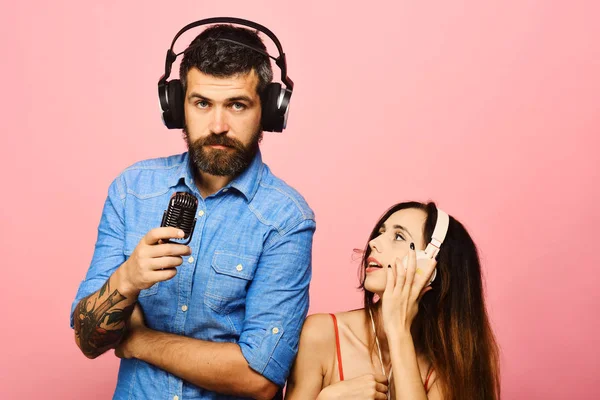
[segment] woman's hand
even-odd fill
[[[329,386],[322,390],[316,400],[331,400],[335,399],[354,400],[369,400],[378,399],[387,400],[388,382],[385,376],[378,374],[368,374],[356,378],[339,382]]]
[[[388,266],[387,275],[386,287],[381,298],[382,304],[382,314],[384,329],[388,336],[397,332],[406,333],[410,333],[410,327],[418,311],[418,304],[421,297],[432,288],[428,284],[436,265],[436,260],[422,259],[417,264],[416,253],[412,242],[409,250],[407,267],[405,268],[402,260],[397,258],[393,266]]]

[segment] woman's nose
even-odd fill
[[[380,249],[377,247],[379,246],[376,239],[372,239],[369,243],[370,248],[372,252],[377,251],[375,252],[380,252]]]

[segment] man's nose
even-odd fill
[[[226,134],[229,130],[229,125],[228,127],[226,112],[220,107],[216,107],[212,114],[212,119],[210,125],[210,129],[212,133],[217,134]]]

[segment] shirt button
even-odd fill
[[[201,217],[206,213],[202,210],[201,209],[198,213],[198,216]]]
[[[239,263],[236,267],[237,272],[238,271],[242,271],[243,270],[243,266],[240,264]]]
[[[173,400],[179,400],[179,398],[176,394],[174,397],[173,395]]]
[[[228,188],[224,188],[226,189],[223,189],[223,191],[225,194],[228,190]]]
[[[189,309],[188,308],[187,305],[183,305],[181,308],[182,311],[185,312]]]
[[[275,326],[272,330],[273,335],[274,334],[278,334],[279,333],[279,329],[276,327]]]
[[[189,257],[188,260],[189,263],[193,263],[194,262],[194,258],[193,257]]]

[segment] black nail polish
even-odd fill
[[[391,265],[388,265],[388,268],[391,268]]]
[[[410,246],[411,250],[415,250],[415,248],[414,243],[411,242]]]

